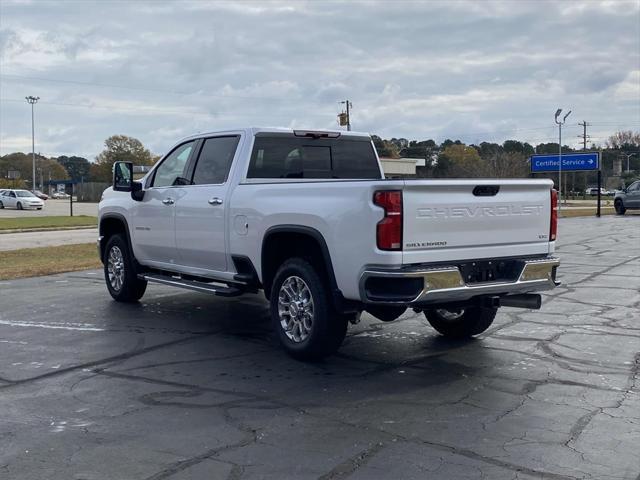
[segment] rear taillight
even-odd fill
[[[402,250],[402,191],[398,190],[386,190],[375,192],[373,201],[375,205],[384,208],[385,216],[377,225],[377,247],[382,250]]]
[[[551,199],[550,232],[549,237],[550,241],[555,241],[557,236],[557,227],[558,219],[557,214],[558,198],[558,194],[555,189],[551,189]]]

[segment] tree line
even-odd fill
[[[405,138],[384,139],[373,134],[373,142],[380,157],[393,158],[412,158],[424,160],[424,166],[416,167],[416,176],[424,178],[454,178],[458,177],[475,178],[481,177],[502,178],[530,177],[529,157],[534,154],[557,154],[559,150],[559,143],[541,143],[534,146],[526,142],[510,139],[500,144],[488,142],[467,145],[459,140],[448,139],[439,144],[432,140],[409,140]],[[640,174],[640,132],[626,131],[619,131],[608,138],[603,147],[592,144],[587,150],[594,151],[602,150],[601,168],[605,178],[613,175],[613,161],[621,155],[632,155],[629,159],[631,173],[623,173],[622,178],[628,184]],[[569,187],[577,190],[587,185],[596,184],[597,172],[574,172],[568,177]],[[575,149],[563,144],[562,153],[580,152],[582,149]],[[536,174],[548,177],[554,177],[550,174]],[[623,170],[627,167],[624,163]]]
[[[48,158],[36,153],[36,185],[46,185],[49,180],[67,180],[71,179],[78,182],[97,182],[110,183],[112,179],[112,167],[115,161],[130,161],[137,165],[153,165],[159,156],[152,154],[138,139],[124,135],[113,135],[105,140],[103,151],[97,156],[94,162],[79,156],[62,156]],[[32,176],[32,155],[20,152],[0,156],[0,188],[31,188]],[[19,179],[8,179],[9,171],[19,171]]]
[[[432,140],[410,140],[402,138],[385,139],[373,134],[372,139],[380,157],[424,159],[424,166],[417,167],[417,176],[423,178],[490,177],[501,178],[530,176],[528,159],[533,154],[556,154],[559,148],[557,143],[541,143],[535,146],[518,140],[507,140],[500,144],[488,142],[467,145],[459,140],[446,140],[439,144]],[[117,161],[130,161],[137,165],[153,165],[160,157],[152,153],[138,139],[124,135],[113,135],[105,140],[103,150],[92,162],[80,156],[62,156],[48,158],[38,154],[36,158],[37,173],[36,184],[45,183],[50,180],[69,180],[111,183],[113,163]],[[613,162],[620,154],[628,155],[639,152],[629,158],[630,169],[636,173],[623,174],[623,179],[627,184],[640,174],[640,132],[619,131],[607,139],[602,150],[602,168],[605,178],[612,174]],[[30,188],[32,174],[32,154],[17,152],[0,156],[0,187]],[[595,183],[595,172],[577,172],[568,178],[570,188],[579,188]],[[7,179],[10,170],[21,172],[19,181]],[[579,152],[563,144],[562,153]],[[590,150],[599,150],[598,146],[592,144]],[[549,178],[553,175],[543,174]]]

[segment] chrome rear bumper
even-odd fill
[[[521,270],[515,280],[475,283],[465,283],[459,268],[455,266],[441,266],[432,268],[397,270],[389,270],[375,268],[367,269],[363,272],[360,278],[360,293],[362,301],[366,303],[399,304],[411,305],[462,301],[484,295],[499,295],[534,292],[550,290],[556,287],[555,276],[556,269],[560,263],[558,258],[548,257],[543,259],[523,260]],[[405,279],[411,283],[407,290],[401,294],[395,293],[387,295],[371,292],[367,285],[369,279],[388,280],[392,282]]]

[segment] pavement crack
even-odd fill
[[[23,379],[13,380],[8,385],[0,385],[0,389],[4,389],[35,382],[40,380],[59,376],[82,369],[87,369],[106,364],[110,364],[119,362],[167,347],[178,345],[202,337],[198,336],[193,336],[184,338],[158,344],[143,348],[136,348],[131,351],[116,355],[103,358],[88,362],[70,366],[40,375]]]
[[[339,480],[347,478],[358,469],[367,463],[376,454],[386,446],[380,442],[371,446],[352,457],[339,464],[327,473],[319,477],[318,480]]]
[[[580,417],[574,424],[571,429],[569,433],[569,439],[563,444],[571,449],[571,444],[575,442],[580,436],[584,430],[592,420],[597,414],[602,412],[603,408],[597,408]]]

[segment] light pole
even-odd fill
[[[35,150],[34,119],[34,105],[41,97],[27,96],[25,98],[30,105],[31,103],[32,137],[32,191],[35,191],[36,187],[36,169],[35,154]]]
[[[560,107],[555,114],[555,123],[558,124],[559,132],[559,174],[558,197],[559,202],[558,205],[558,210],[561,211],[562,197],[562,126],[566,121],[567,117],[570,115],[571,111],[570,111],[563,117],[562,121],[557,120],[563,110]]]
[[[635,155],[637,155],[637,152],[633,152],[635,153],[627,154],[622,154],[626,156],[626,172],[629,172],[630,170],[630,158]]]

